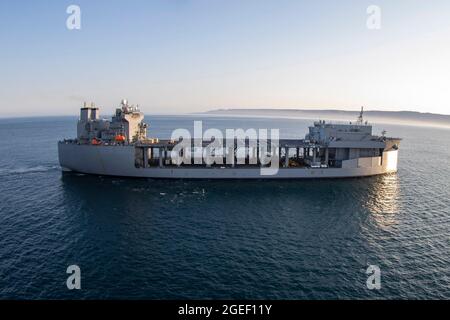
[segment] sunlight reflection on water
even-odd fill
[[[371,216],[374,222],[381,228],[388,228],[398,223],[396,216],[401,211],[399,199],[400,195],[400,189],[399,178],[397,174],[387,174],[379,177],[372,187],[365,205],[372,215]]]

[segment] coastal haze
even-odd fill
[[[286,118],[307,119],[324,120],[351,121],[359,117],[360,111],[328,110],[300,109],[271,109],[221,109],[208,111],[206,114],[212,115],[233,116],[267,117],[272,118]],[[450,115],[414,112],[410,111],[370,111],[364,110],[364,119],[373,123],[385,123],[424,126],[433,126],[446,128],[450,128]]]

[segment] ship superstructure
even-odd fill
[[[137,107],[131,106],[124,99],[111,120],[100,119],[98,108],[93,105],[81,108],[76,139],[65,140],[58,143],[60,164],[64,170],[103,175],[160,178],[218,179],[264,179],[331,178],[368,176],[396,172],[397,168],[398,149],[401,139],[385,137],[385,133],[379,136],[372,134],[372,126],[363,120],[363,109],[356,122],[341,124],[322,121],[315,121],[303,139],[280,139],[276,145],[268,148],[273,154],[271,166],[276,164],[277,170],[274,174],[262,175],[260,169],[268,166],[260,157],[263,145],[268,141],[244,141],[245,157],[238,157],[238,148],[228,148],[228,141],[222,141],[219,153],[216,149],[215,162],[192,158],[181,162],[174,158],[174,151],[180,140],[162,140],[147,137],[147,124],[143,123],[144,116]],[[199,146],[195,141],[180,153],[194,153]],[[201,141],[200,148],[207,148],[212,140]]]
[[[117,142],[130,143],[145,140],[147,135],[147,125],[143,122],[144,116],[140,111],[138,106],[129,105],[125,98],[121,103],[121,107],[117,108],[112,120],[100,119],[99,114],[99,108],[92,104],[89,107],[85,102],[80,111],[80,118],[77,125],[77,141],[81,144],[88,144],[95,140],[99,145],[102,141],[109,142],[115,141]]]

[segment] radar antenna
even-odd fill
[[[363,118],[364,108],[362,105],[360,113],[357,120],[357,124],[362,125],[364,121]]]

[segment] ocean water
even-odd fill
[[[375,131],[388,130],[388,135],[402,137],[398,174],[377,177],[337,180],[263,181],[173,181],[103,177],[61,172],[58,166],[56,141],[75,136],[75,117],[61,118],[0,119],[0,223],[0,299],[204,299],[216,298],[225,299],[450,299],[450,130],[409,126],[375,125]],[[282,137],[299,137],[305,134],[310,120],[203,117],[206,127],[229,128],[280,128]],[[202,117],[148,117],[151,136],[169,137],[173,128],[192,128],[192,121]],[[68,290],[66,268],[74,263],[81,268],[81,290]],[[369,290],[366,285],[368,265],[378,265],[381,271],[381,290]]]

